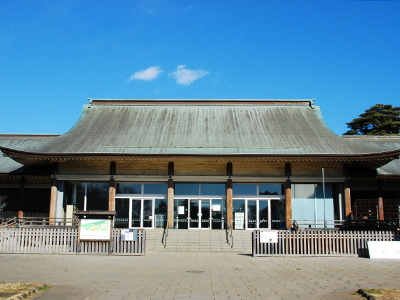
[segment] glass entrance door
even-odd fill
[[[234,229],[267,229],[271,228],[270,219],[271,212],[270,211],[270,203],[271,199],[233,199],[233,217]]]
[[[210,200],[200,200],[201,204],[200,224],[201,228],[206,229],[210,229]]]
[[[154,228],[154,220],[153,216],[154,206],[154,199],[131,199],[130,218],[130,228]]]
[[[208,199],[193,199],[189,200],[189,228],[198,229],[210,229],[211,227],[211,221],[210,216],[211,218],[210,208],[211,210],[210,204],[210,200]]]

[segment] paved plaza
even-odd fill
[[[5,254],[0,254],[0,282],[41,282],[53,287],[35,299],[88,299],[332,299],[360,299],[351,293],[360,288],[400,288],[400,260],[372,260],[364,258],[348,257],[264,257],[253,258],[249,255],[223,252],[161,252],[149,252],[144,256],[116,256]]]

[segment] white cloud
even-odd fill
[[[148,69],[139,71],[130,76],[130,80],[142,80],[151,81],[156,78],[157,78],[159,74],[163,72],[161,68],[158,66],[154,66],[150,67]]]
[[[196,80],[203,77],[204,76],[209,73],[208,71],[200,70],[194,70],[186,69],[185,66],[187,65],[178,65],[176,71],[168,74],[170,75],[167,76],[175,78],[177,83],[183,85],[189,85],[193,83]]]

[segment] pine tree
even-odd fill
[[[399,135],[400,131],[400,107],[392,107],[392,105],[377,104],[372,107],[366,110],[364,114],[359,115],[359,118],[356,118],[352,121],[345,124],[351,129],[343,135]]]

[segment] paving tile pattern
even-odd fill
[[[228,252],[191,252],[153,251],[143,256],[46,255],[22,254],[0,254],[0,281],[11,282],[42,282],[53,287],[38,297],[36,300],[61,299],[197,299],[361,299],[351,292],[361,288],[400,288],[400,260],[375,260],[353,257],[260,257],[254,258],[247,254]]]

